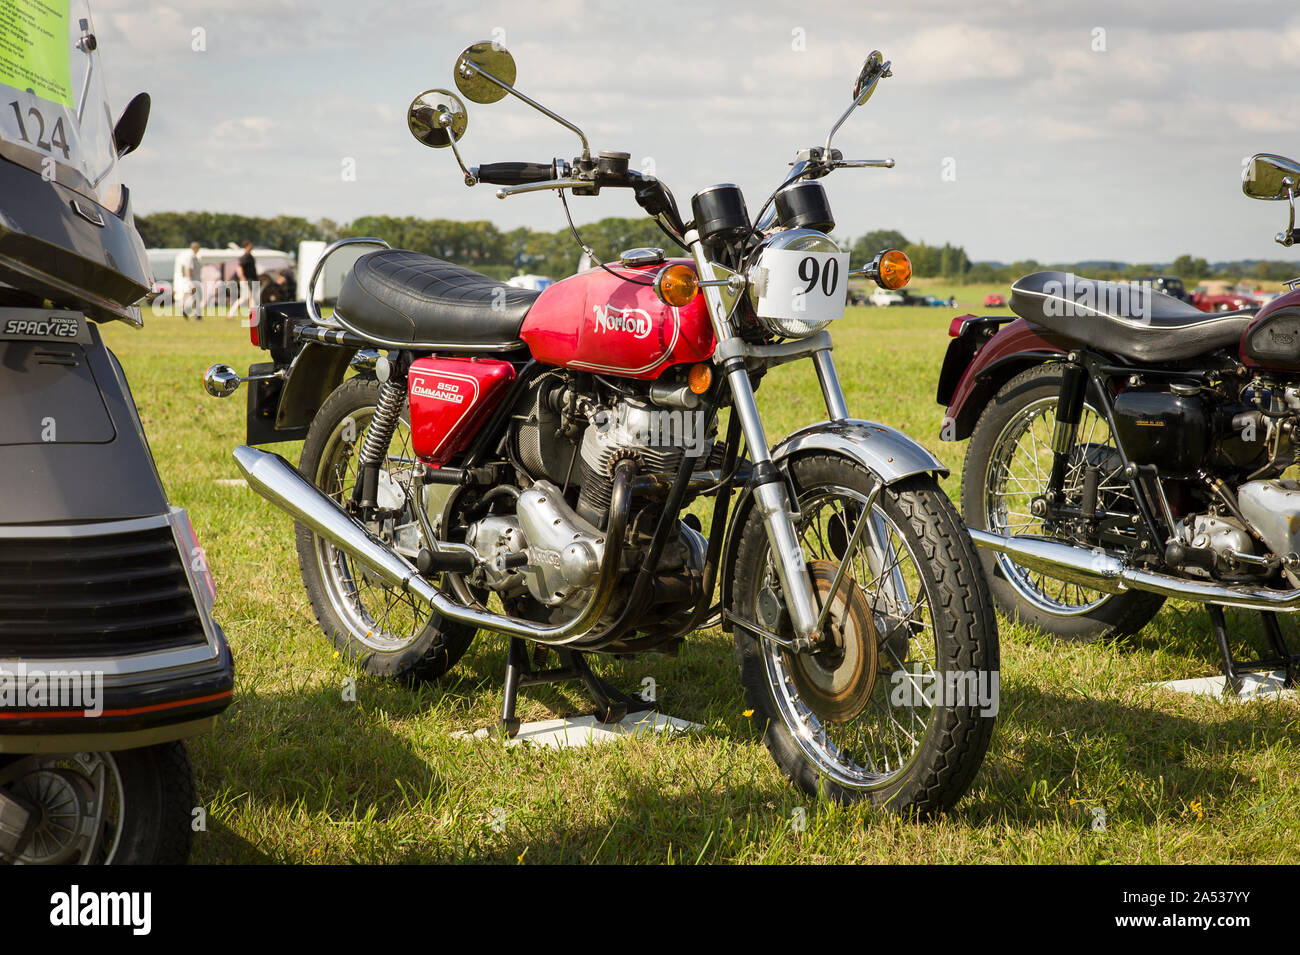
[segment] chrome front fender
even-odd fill
[[[772,449],[772,458],[779,464],[809,453],[838,454],[858,463],[887,485],[921,474],[949,475],[949,470],[935,455],[904,433],[877,423],[858,419],[848,419],[836,422],[824,421],[804,428],[791,434]],[[739,538],[752,503],[750,488],[743,488],[729,518],[722,563],[721,600],[724,608],[730,608],[735,556],[739,545]],[[730,632],[731,626],[724,618],[723,629]]]
[[[795,432],[779,443],[772,451],[772,458],[778,462],[808,452],[836,453],[853,459],[888,484],[919,474],[930,473],[947,476],[950,471],[935,455],[904,433],[877,423],[858,419],[848,419],[840,422],[821,422]]]

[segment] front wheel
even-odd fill
[[[917,476],[887,487],[871,502],[875,477],[857,464],[839,456],[814,455],[795,459],[789,468],[798,492],[799,534],[818,596],[827,600],[840,562],[849,564],[845,578],[832,597],[827,629],[829,644],[815,653],[792,654],[774,641],[737,626],[735,636],[743,689],[771,755],[785,774],[804,791],[845,803],[864,799],[900,814],[928,815],[949,808],[964,794],[982,763],[997,713],[999,655],[996,619],[974,549],[952,505],[930,476]],[[742,529],[733,577],[733,605],[740,616],[761,624],[780,603],[779,586],[763,521],[754,509]]]
[[[0,764],[0,788],[36,813],[36,824],[15,857],[3,861],[29,865],[106,864],[184,864],[188,859],[192,838],[192,814],[196,803],[191,768],[183,743],[175,742],[124,751],[20,756]]]

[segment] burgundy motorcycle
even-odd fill
[[[306,301],[260,309],[251,336],[272,357],[242,378],[225,365],[208,369],[207,390],[221,397],[250,380],[248,445],[305,437],[299,468],[245,445],[234,453],[252,488],[295,517],[301,574],[321,626],[337,648],[372,674],[430,680],[452,669],[480,630],[509,637],[501,730],[516,734],[515,696],[522,685],[570,679],[583,681],[605,722],[649,706],[604,684],[588,665],[588,654],[669,653],[711,620],[734,634],[746,699],[777,763],[804,791],[924,814],[950,805],[964,792],[983,760],[997,706],[985,693],[998,665],[996,624],[974,548],[936,480],[944,465],[897,430],[850,417],[835,370],[829,326],[844,314],[849,275],[866,275],[887,289],[906,285],[911,267],[903,254],[888,250],[856,273],[829,234],[835,223],[820,179],[838,168],[892,166],[892,161],[847,161],[830,144],[835,131],[891,71],[878,52],[867,59],[847,108],[823,144],[803,150],[755,218],[736,185],[718,184],[695,193],[687,219],[662,181],[629,169],[628,152],[592,152],[582,130],[515,90],[516,65],[507,51],[483,42],[464,51],[454,69],[460,94],[479,104],[514,96],[578,134],[583,150],[573,161],[493,163],[467,169],[456,146],[468,126],[465,105],[455,93],[435,89],[415,98],[407,120],[419,143],[452,149],[468,184],[492,183],[500,198],[545,191],[583,197],[626,188],[683,257],[640,247],[537,293],[416,252],[380,248],[356,259],[329,318],[318,313],[310,281]],[[830,419],[769,445],[755,394],[768,367],[810,358]],[[708,532],[686,509],[702,497],[714,499]]]
[[[970,439],[962,481],[962,513],[981,552],[995,602],[1003,612],[1070,640],[1139,631],[1171,596],[1207,604],[1227,678],[1238,690],[1247,671],[1283,670],[1293,684],[1299,656],[1288,649],[1275,613],[1300,611],[1300,483],[1282,476],[1300,457],[1300,281],[1266,307],[1208,314],[1148,287],[1094,281],[1059,272],[1037,272],[1015,282],[1009,307],[1019,318],[962,316],[954,320],[936,399],[948,407],[942,436],[947,440]],[[1289,247],[1296,239],[1294,204],[1300,185],[1300,165],[1284,157],[1260,154],[1247,165],[1243,190],[1249,198],[1290,201],[1292,221],[1276,241]],[[1235,660],[1223,619],[1223,606],[1261,610],[1269,648],[1265,659]]]

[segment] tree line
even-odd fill
[[[289,216],[256,217],[214,212],[163,212],[136,216],[136,224],[148,248],[181,248],[196,240],[208,248],[223,248],[248,238],[259,246],[295,252],[301,240],[331,241],[349,236],[377,236],[395,247],[410,249],[464,265],[501,279],[521,272],[563,277],[576,271],[581,251],[567,228],[550,233],[524,228],[503,231],[490,222],[365,215],[349,223]],[[896,230],[875,230],[847,244],[854,266],[866,263],[879,251],[896,247],[909,255],[915,276],[961,283],[1010,283],[1024,274],[1048,268],[1082,272],[1092,278],[1121,280],[1154,274],[1174,274],[1189,283],[1211,278],[1281,281],[1293,277],[1300,268],[1288,262],[1231,263],[1214,267],[1205,259],[1184,254],[1166,268],[1145,264],[1042,264],[1030,259],[1009,264],[973,263],[963,248],[946,243],[941,246],[910,240]],[[626,249],[642,246],[673,248],[672,244],[651,219],[608,218],[578,227],[585,242],[607,261]]]

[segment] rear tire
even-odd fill
[[[1158,613],[1165,600],[1162,596],[1136,591],[1113,595],[1062,586],[1060,599],[1035,592],[1035,577],[1021,578],[1024,571],[1008,557],[980,548],[979,553],[996,607],[1010,619],[1022,622],[1065,640],[1082,642],[1137,633]],[[992,517],[988,498],[997,491],[990,486],[993,460],[1005,442],[1014,439],[1013,430],[1025,424],[1027,416],[1040,415],[1053,422],[1063,376],[1058,364],[1054,363],[1032,367],[1011,379],[984,409],[976,425],[966,453],[962,479],[962,516],[969,527],[994,533],[1006,532]],[[1077,440],[1089,441],[1096,437],[1098,446],[1110,442],[1110,433],[1085,435],[1082,422]],[[1083,415],[1096,414],[1091,392]],[[1027,488],[1025,492],[1039,492],[1042,488]],[[1041,589],[1056,592],[1054,584]]]
[[[337,650],[372,675],[415,682],[433,681],[445,675],[465,653],[478,632],[472,627],[443,619],[408,595],[367,578],[361,567],[299,523],[294,533],[302,579],[319,624]],[[299,464],[301,474],[338,502],[349,500],[361,443],[378,401],[380,386],[375,379],[355,377],[344,382],[325,401],[310,426]],[[400,485],[402,462],[414,459],[409,446],[409,413],[406,408],[389,447],[385,470]],[[408,524],[416,520],[409,493],[407,507]]]

